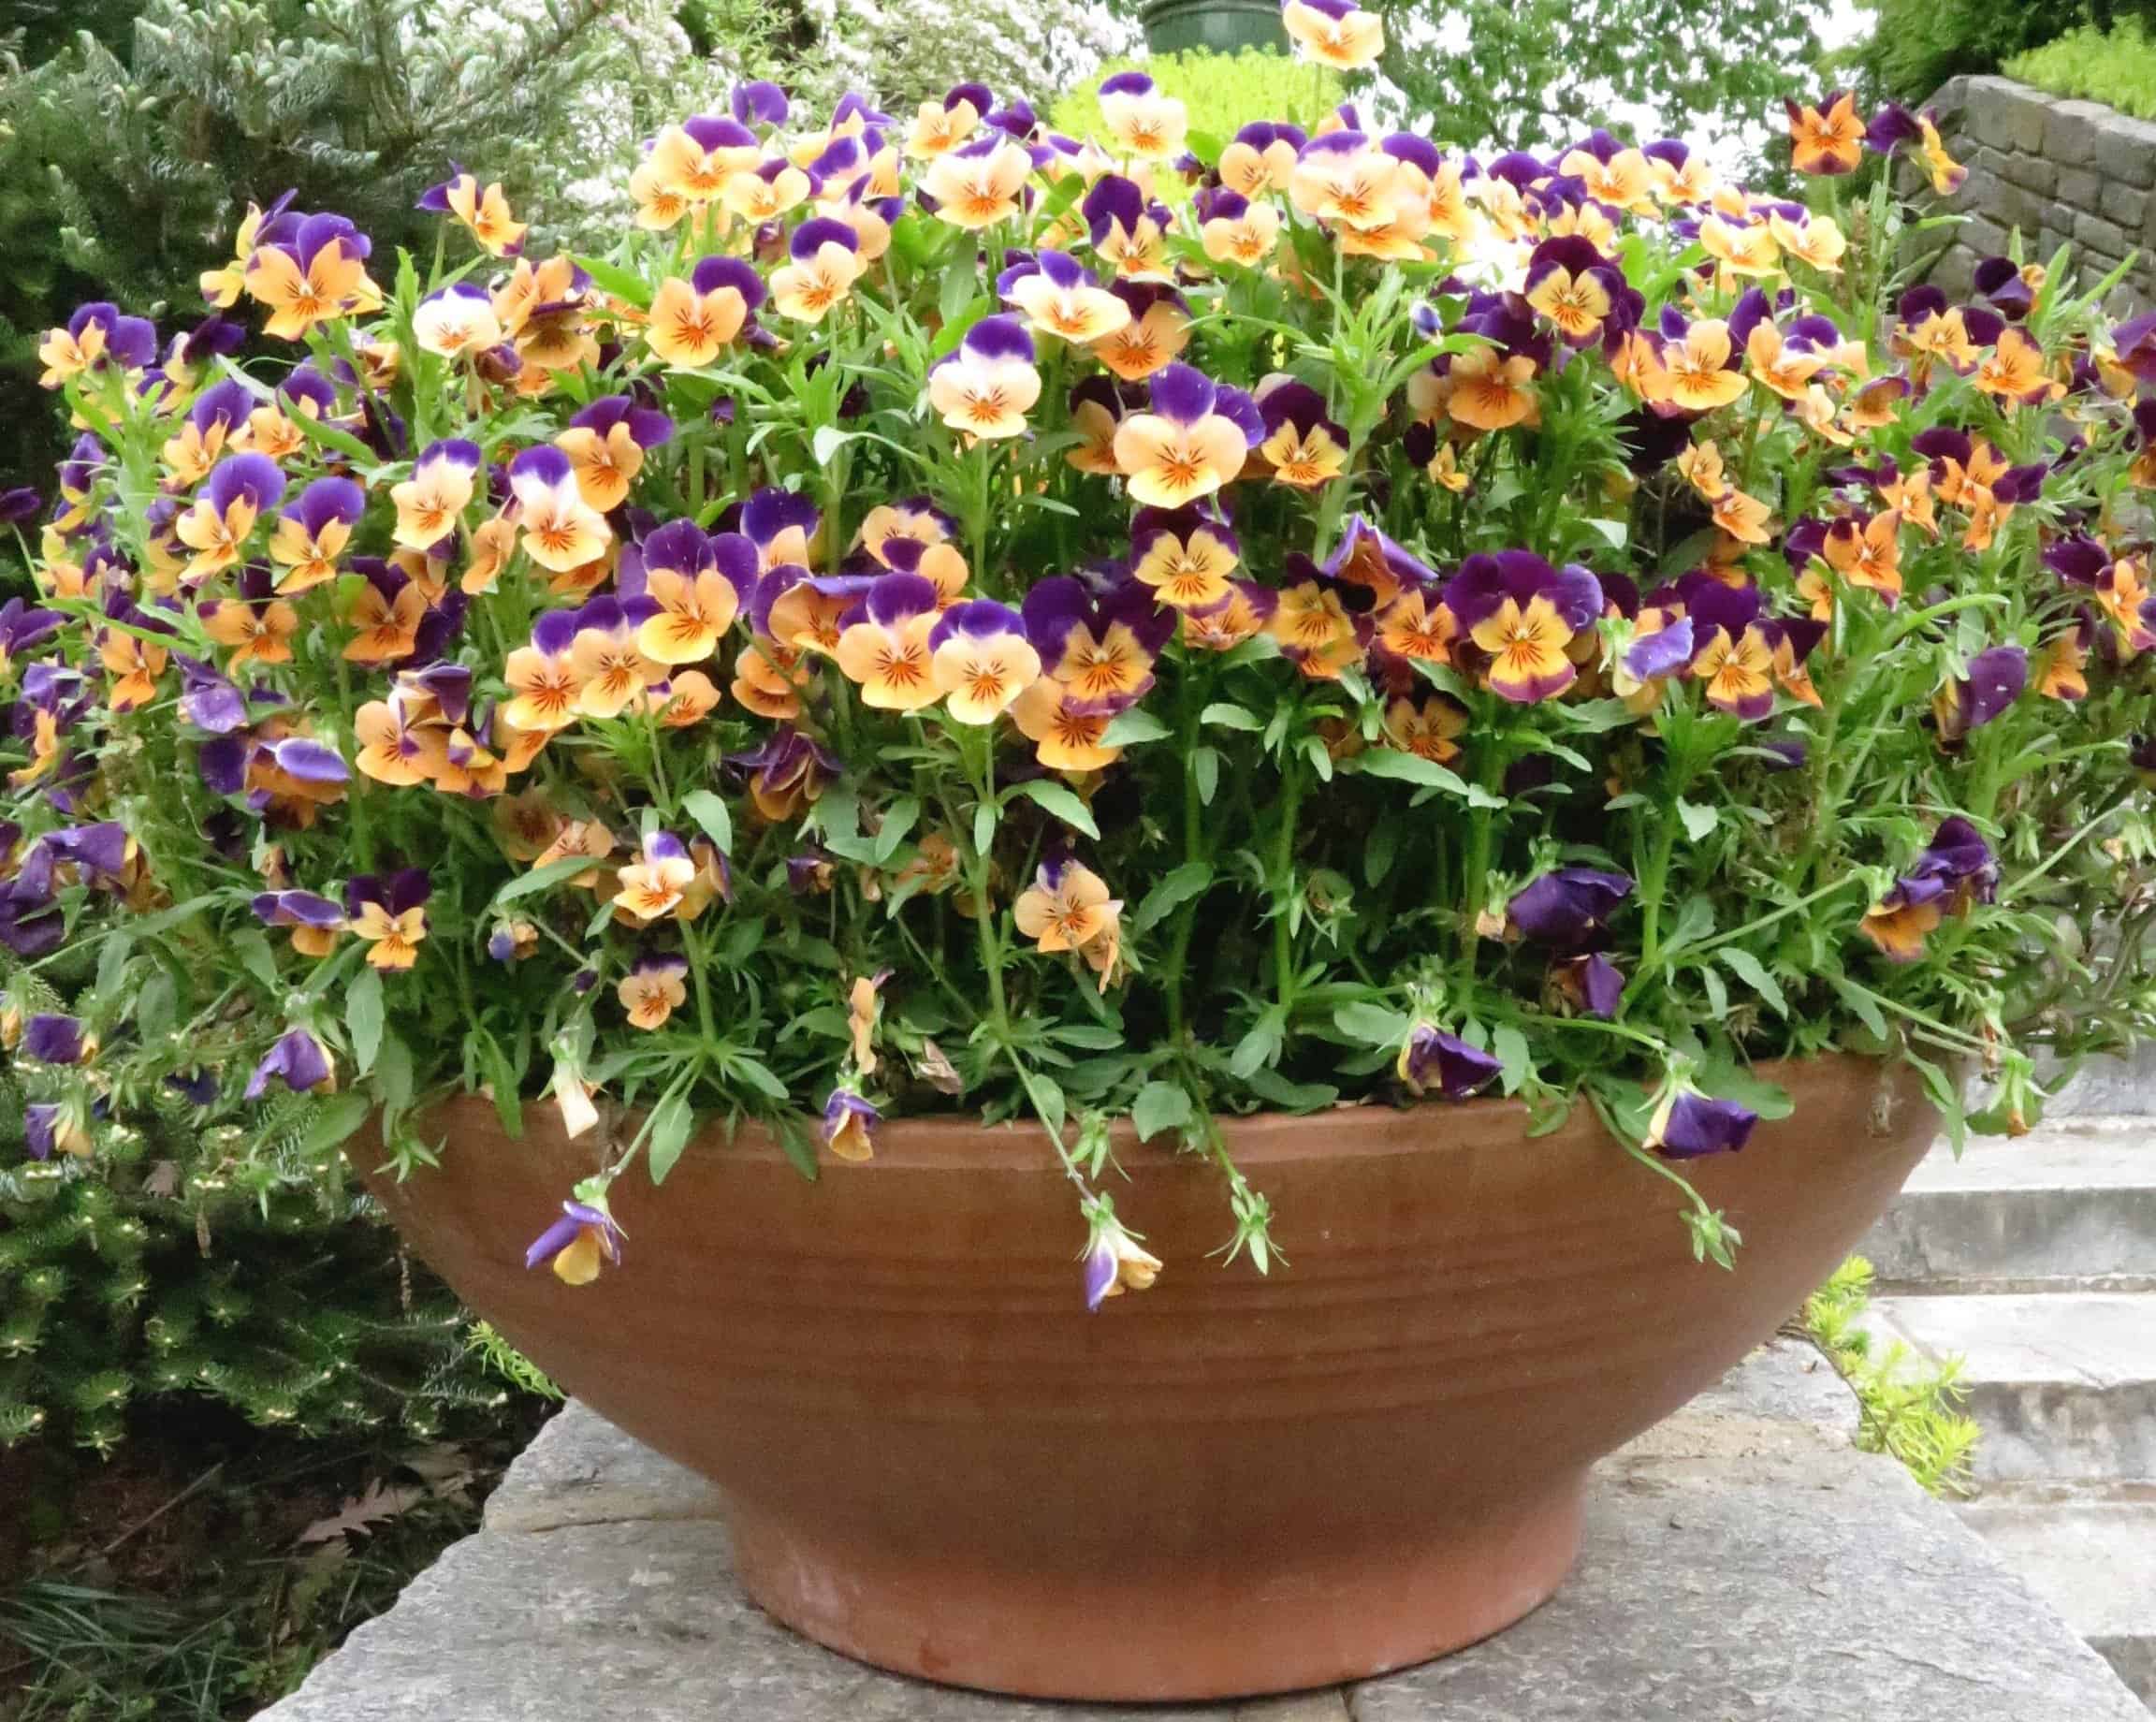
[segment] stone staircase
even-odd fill
[[[2042,1128],[2018,1141],[1974,1138],[1959,1162],[1943,1142],[1925,1161],[1863,1248],[1878,1271],[1878,1292],[1865,1321],[1876,1353],[1899,1340],[1922,1360],[1963,1359],[1968,1410],[1984,1431],[1974,1459],[1977,1493],[1957,1510],[2156,1710],[2156,1083],[2146,1060],[2077,1084]]]

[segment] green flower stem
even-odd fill
[[[1998,895],[1998,902],[2003,906],[2045,876],[2068,856],[2101,825],[2127,810],[2132,804],[2120,801],[2100,811],[2060,845],[2041,863],[2004,886]]]
[[[1793,902],[1756,917],[1726,932],[1716,935],[1691,947],[1692,954],[1697,956],[1734,941],[1799,912],[1858,881],[1856,875],[1844,875]]]
[[[683,921],[680,926],[690,965],[697,1008],[700,1048],[707,1059],[712,1056],[719,1043],[708,979],[709,953],[700,925],[694,921]]]
[[[1210,860],[1193,754],[1199,744],[1202,708],[1211,691],[1212,674],[1200,675],[1195,654],[1185,657],[1178,679],[1178,751],[1182,765],[1183,850],[1185,864]],[[1205,894],[1201,891],[1177,907],[1163,983],[1172,1046],[1183,1048],[1187,1031],[1184,983],[1198,904]]]
[[[1980,1038],[1954,1029],[1932,1016],[1866,986],[1844,975],[1843,982],[1850,989],[1882,1008],[1917,1025],[1942,1043],[1979,1055],[1987,1055],[1990,1050]]]
[[[1306,783],[1300,755],[1290,750],[1283,761],[1277,816],[1278,825],[1273,869],[1276,897],[1274,931],[1275,996],[1284,1015],[1291,1014],[1295,1000],[1296,977],[1289,906],[1293,897],[1293,864],[1301,799]]]

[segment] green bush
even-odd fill
[[[1885,94],[1910,102],[1923,100],[1953,76],[2011,70],[2008,63],[2064,36],[2094,36],[2101,55],[2101,32],[2137,19],[2156,24],[2156,0],[1877,0],[1875,33],[1860,57],[1863,68]]]
[[[2010,60],[2003,68],[2008,75],[2057,95],[2095,100],[2143,119],[2156,119],[2156,43],[2140,24],[2127,21],[2107,32],[2092,26],[2077,29]]]
[[[1289,59],[1286,54],[1247,47],[1233,55],[1202,50],[1107,63],[1100,69],[1101,80],[1121,70],[1139,69],[1150,75],[1166,94],[1182,99],[1193,116],[1202,115],[1204,126],[1225,141],[1245,124],[1258,120],[1291,118],[1306,126],[1345,99],[1346,84],[1338,74]],[[1102,135],[1097,90],[1089,84],[1060,96],[1049,114],[1052,128],[1080,138]]]

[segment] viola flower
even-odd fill
[[[1375,65],[1384,51],[1383,21],[1377,13],[1361,8],[1350,0],[1284,0],[1281,22],[1300,56],[1343,71],[1362,70]]]
[[[1094,341],[1090,351],[1114,376],[1126,382],[1142,382],[1178,358],[1190,343],[1191,319],[1184,299],[1170,286],[1146,283],[1118,282],[1108,290],[1129,312],[1129,320]],[[1113,395],[1113,385],[1095,377],[1073,391],[1073,401],[1100,399],[1085,393],[1088,384],[1096,384]],[[1083,464],[1076,454],[1071,458],[1082,469],[1114,475],[1112,450],[1106,463]],[[1112,421],[1105,429],[1112,444],[1114,422],[1121,414],[1102,401]]]
[[[1144,1291],[1154,1284],[1164,1264],[1142,1248],[1136,1238],[1120,1225],[1104,1196],[1086,1204],[1090,1232],[1083,1261],[1083,1282],[1088,1313],[1098,1313],[1102,1302],[1129,1291]]]
[[[1223,183],[1232,193],[1253,201],[1275,192],[1286,192],[1298,153],[1308,139],[1302,129],[1291,124],[1259,120],[1243,126],[1221,153],[1216,168]]]
[[[347,883],[345,899],[349,929],[369,946],[365,958],[371,967],[386,971],[405,971],[415,964],[418,945],[426,939],[428,928],[424,907],[431,894],[430,883],[422,868],[405,868],[384,877],[359,876]]]
[[[1194,503],[1239,475],[1253,445],[1263,437],[1263,421],[1252,399],[1239,389],[1216,385],[1190,367],[1173,363],[1154,375],[1149,384],[1151,412],[1126,416],[1117,427],[1113,450],[1134,501],[1170,510]]]
[[[1255,397],[1266,431],[1254,455],[1269,468],[1272,482],[1311,490],[1341,475],[1348,456],[1346,430],[1329,416],[1325,398],[1304,384],[1281,375],[1262,383]]]
[[[266,926],[290,928],[292,949],[300,955],[318,959],[333,954],[339,934],[346,928],[346,918],[341,907],[329,898],[304,890],[285,890],[257,895],[252,901],[253,912]]]
[[[1065,697],[1083,708],[1111,713],[1122,710],[1152,689],[1154,663],[1173,629],[1173,612],[1159,610],[1145,588],[1133,582],[1122,584],[1097,597],[1073,576],[1055,576],[1036,582],[1024,600],[1025,627],[1047,677],[1058,684]]]
[[[840,760],[827,749],[796,729],[781,728],[774,731],[758,750],[730,757],[729,763],[749,770],[751,801],[764,819],[775,824],[794,819],[820,797],[824,787],[841,775]]]
[[[1124,71],[1105,79],[1099,87],[1098,99],[1104,132],[1125,155],[1149,161],[1166,160],[1183,151],[1188,118],[1183,100],[1161,93],[1151,78],[1141,71]]]
[[[757,571],[765,573],[780,566],[806,566],[812,561],[812,549],[819,537],[820,514],[813,501],[806,495],[767,486],[753,494],[740,511],[739,531],[755,548]]]
[[[527,1271],[546,1264],[565,1285],[581,1286],[595,1282],[605,1264],[619,1264],[625,1234],[605,1206],[603,1195],[590,1201],[574,1200],[562,1203],[562,1214],[527,1248]]]
[[[647,926],[677,911],[696,879],[697,868],[679,838],[661,830],[646,834],[638,861],[617,870],[620,888],[613,899],[615,906]]]
[[[781,157],[762,162],[754,170],[736,173],[728,182],[720,202],[727,212],[755,226],[778,221],[808,199],[816,184],[808,173]]]
[[[1443,765],[1459,755],[1461,750],[1454,737],[1464,733],[1469,720],[1464,708],[1441,694],[1432,693],[1420,704],[1403,696],[1391,700],[1384,709],[1383,735],[1391,747]]]
[[[1624,984],[1623,975],[1610,959],[1598,951],[1553,960],[1550,972],[1550,984],[1558,1000],[1572,1012],[1609,1020],[1614,1017],[1622,1001]]]
[[[30,1102],[23,1107],[24,1147],[31,1160],[46,1161],[56,1152],[82,1159],[94,1153],[94,1141],[85,1124],[81,1101],[77,1099],[57,1102]]]
[[[2066,387],[2050,376],[2044,352],[2018,328],[2009,327],[2001,331],[1991,351],[1979,362],[1972,379],[1975,388],[1999,400],[2002,408],[2010,411],[2018,405],[2042,405],[2064,394]]]
[[[381,291],[367,275],[364,265],[371,248],[368,240],[343,216],[327,213],[303,216],[287,212],[266,224],[244,270],[245,293],[272,312],[265,329],[273,337],[299,342],[314,327],[355,312],[378,308]]]
[[[193,505],[177,518],[174,530],[181,542],[195,552],[182,573],[182,579],[193,586],[237,563],[260,515],[277,505],[284,491],[284,478],[274,463],[252,452],[227,456],[213,471]]]
[[[428,295],[415,309],[413,317],[413,338],[422,350],[445,358],[472,358],[501,345],[504,335],[488,292],[470,282],[457,282]]]
[[[1734,364],[1730,325],[1721,319],[1698,319],[1688,325],[1680,337],[1665,343],[1660,359],[1667,377],[1668,399],[1672,404],[1689,411],[1706,412],[1739,401],[1749,387],[1749,380]]]
[[[242,576],[239,599],[218,601],[201,606],[200,615],[205,633],[211,641],[231,649],[226,668],[235,675],[247,664],[270,665],[292,662],[293,652],[289,642],[299,630],[299,614],[291,604],[270,596],[268,571],[257,569]]]
[[[692,202],[707,202],[718,197],[735,174],[754,169],[762,159],[763,148],[753,132],[737,120],[723,116],[697,115],[663,129],[650,147],[649,161],[661,184]]]
[[[1491,660],[1483,674],[1484,686],[1510,702],[1532,703],[1556,696],[1573,684],[1578,673],[1567,653],[1575,636],[1591,630],[1603,609],[1602,589],[1592,574],[1574,564],[1558,571],[1530,552],[1514,550],[1471,555],[1443,590],[1442,601],[1460,627]]]
[[[935,212],[944,221],[968,231],[979,231],[1019,212],[1019,195],[1033,171],[1033,159],[1027,151],[998,133],[935,157],[921,182],[921,190],[935,202]]]
[[[197,397],[177,432],[163,444],[159,457],[172,476],[172,489],[190,489],[207,476],[227,446],[245,431],[255,398],[245,386],[231,378],[210,387]]]
[[[877,577],[862,602],[860,617],[842,630],[834,654],[841,671],[860,688],[863,704],[876,708],[907,711],[922,709],[940,696],[934,669],[931,638],[939,625],[938,594],[933,583],[917,574],[889,573]]]
[[[851,226],[819,216],[801,224],[794,232],[789,246],[790,263],[774,272],[769,285],[773,307],[787,317],[816,324],[846,298],[867,265],[859,255],[859,241]]]
[[[1325,577],[1306,558],[1293,552],[1289,558],[1278,600],[1267,622],[1267,631],[1279,642],[1283,652],[1306,676],[1314,679],[1333,679],[1345,669],[1362,662],[1368,623],[1366,618],[1348,612],[1344,584]]]
[[[646,451],[669,440],[674,428],[672,419],[663,411],[639,405],[630,395],[605,396],[577,413],[553,442],[570,459],[580,496],[590,508],[604,515],[625,503],[630,488],[643,465]]]
[[[1033,941],[1042,953],[1080,951],[1099,941],[1116,938],[1122,903],[1110,897],[1107,884],[1080,862],[1067,858],[1043,864],[1037,873],[1037,883],[1020,895],[1012,906],[1013,920],[1020,933]]]
[[[858,1163],[873,1159],[873,1130],[881,1121],[879,1110],[852,1088],[834,1088],[823,1109],[822,1131],[825,1144],[838,1160]]]
[[[365,493],[355,481],[336,475],[314,479],[281,514],[268,549],[271,560],[284,570],[276,578],[276,591],[288,595],[305,591],[336,577],[339,558],[349,545],[351,533],[365,510]]]
[[[559,447],[548,445],[525,449],[509,468],[510,487],[518,505],[522,549],[542,566],[560,574],[590,564],[605,554],[612,535],[604,517],[585,500],[571,457]]]
[[[332,1092],[335,1088],[335,1066],[330,1055],[315,1036],[303,1029],[293,1028],[276,1041],[256,1066],[244,1090],[245,1100],[260,1100],[272,1081],[281,1081],[292,1093]]]
[[[1746,722],[1757,722],[1772,711],[1774,645],[1761,620],[1761,595],[1755,587],[1732,588],[1708,577],[1686,589],[1688,616],[1697,647],[1687,673],[1703,686],[1709,705]]]
[[[755,579],[755,545],[739,533],[707,537],[692,520],[676,520],[651,533],[642,546],[647,578],[646,598],[658,608],[638,628],[637,644],[646,656],[663,665],[697,663],[714,654],[739,611],[741,591]]]
[[[1486,432],[1539,423],[1539,404],[1532,384],[1537,369],[1534,358],[1523,354],[1507,355],[1493,345],[1452,356],[1444,379],[1444,411],[1455,423]]]
[[[533,870],[572,859],[604,860],[614,852],[615,836],[598,820],[561,820],[547,844],[531,860]],[[600,872],[595,866],[591,870],[573,877],[570,883],[577,888],[596,891],[600,884]]]
[[[1039,399],[1041,385],[1032,340],[1015,318],[998,315],[982,319],[967,330],[958,348],[937,364],[928,375],[928,402],[948,428],[983,440],[1020,436],[1027,428],[1026,416]]]
[[[1235,190],[1218,189],[1202,193],[1195,206],[1201,225],[1199,235],[1207,258],[1216,263],[1231,263],[1243,268],[1255,268],[1270,260],[1277,247],[1280,229],[1279,211],[1269,201],[1255,201]]]
[[[1010,708],[1012,721],[1026,737],[1036,744],[1036,757],[1042,766],[1058,770],[1079,772],[1100,769],[1121,757],[1121,747],[1104,744],[1103,737],[1114,712],[1050,676],[1043,676],[1027,688]]]
[[[1914,865],[1865,915],[1858,929],[1892,962],[1915,961],[1923,955],[1926,936],[1948,914],[1963,915],[1974,903],[1990,901],[1996,886],[1997,864],[1988,844],[1967,820],[1957,815],[1941,822],[1931,841]]]
[[[1078,345],[1091,344],[1132,321],[1131,308],[1124,299],[1101,286],[1083,263],[1062,252],[1044,248],[1034,255],[1029,264],[1006,271],[1000,286],[1002,299],[1023,311],[1032,330]]]
[[[419,457],[411,478],[390,487],[390,497],[397,509],[397,522],[391,538],[397,546],[423,551],[455,533],[464,510],[472,501],[481,459],[477,445],[464,439],[447,439],[431,444]]]
[[[930,159],[944,154],[965,143],[971,136],[991,101],[975,101],[975,96],[988,94],[979,86],[961,85],[948,92],[940,103],[925,101],[919,105],[916,117],[909,128],[905,153],[917,159]]]
[[[357,590],[348,620],[357,631],[341,654],[348,662],[375,665],[394,664],[411,656],[417,650],[419,627],[428,612],[425,590],[415,580],[388,565],[375,562]]]
[[[682,956],[647,953],[637,957],[630,970],[617,985],[617,996],[632,1026],[649,1032],[664,1026],[675,1010],[686,1003],[687,993],[684,981],[688,971],[687,960]]]
[[[745,260],[723,256],[706,256],[699,260],[687,280],[672,276],[659,283],[649,311],[644,337],[652,353],[665,365],[687,368],[710,366],[742,331],[766,297],[764,281]]]
[[[51,329],[41,340],[36,356],[44,367],[39,385],[49,389],[109,364],[129,372],[148,367],[155,356],[156,335],[154,325],[148,319],[123,315],[113,304],[98,300],[78,307],[64,328]]]
[[[1852,172],[1860,161],[1867,129],[1857,115],[1853,93],[1836,90],[1816,107],[1800,105],[1793,99],[1785,98],[1792,149],[1792,165],[1798,172],[1808,175],[1838,175]]]
[[[106,700],[113,712],[128,712],[149,704],[157,693],[159,680],[169,661],[168,649],[122,627],[100,630],[97,638],[99,659],[109,679]],[[138,628],[147,625],[147,620],[123,597],[114,619]]]
[[[1573,236],[1547,240],[1537,246],[1528,262],[1523,295],[1528,304],[1550,320],[1568,344],[1581,347],[1602,337],[1606,324],[1624,302],[1626,290],[1622,272],[1583,238]],[[1644,192],[1644,161],[1643,157],[1641,188]]]
[[[85,1036],[80,1020],[70,1015],[52,1014],[30,1014],[24,1026],[20,1050],[24,1058],[53,1065],[72,1065],[86,1062],[95,1054],[95,1039]]]
[[[581,676],[573,657],[578,631],[578,611],[556,611],[541,616],[535,623],[531,645],[512,650],[504,664],[503,674],[513,697],[503,709],[505,720],[517,730],[549,736],[575,722],[582,690]]]
[[[386,702],[370,702],[359,708],[355,717],[355,737],[360,746],[353,763],[365,777],[387,785],[408,787],[433,781],[441,776],[447,763],[445,736],[437,724],[420,720],[412,703],[401,692]]]
[[[2003,714],[2021,695],[2028,686],[2028,653],[2019,645],[2001,645],[1982,650],[1969,659],[1966,676],[1945,682],[1934,695],[1933,710],[1942,744],[1952,745]]]
[[[1017,612],[992,601],[977,600],[956,604],[940,615],[928,636],[930,676],[936,692],[946,698],[946,709],[959,722],[976,724],[991,722],[1010,707],[1042,674],[1042,659],[1027,636],[1026,625]]]
[[[1168,250],[1167,234],[1173,222],[1164,204],[1150,202],[1137,182],[1121,174],[1106,173],[1094,182],[1080,208],[1091,245],[1101,259],[1113,266],[1117,278],[1126,283],[1173,284],[1176,272]]]
[[[450,213],[466,227],[488,254],[499,257],[520,251],[527,226],[514,220],[503,187],[497,181],[481,188],[475,177],[451,163],[451,179],[424,192],[415,206],[421,210]]]
[[[1447,1100],[1464,1101],[1488,1087],[1502,1074],[1502,1063],[1490,1053],[1425,1022],[1419,1022],[1400,1049],[1394,1067],[1399,1080],[1418,1097],[1434,1087]]]
[[[1207,610],[1227,601],[1232,591],[1230,576],[1240,563],[1240,541],[1218,513],[1199,507],[1173,509],[1141,507],[1134,518],[1131,533],[1133,578],[1151,591],[1158,603],[1178,610]]]
[[[1757,1119],[1756,1113],[1733,1101],[1710,1097],[1681,1082],[1668,1089],[1652,1115],[1643,1146],[1668,1160],[1687,1160],[1742,1149]]]
[[[643,696],[648,689],[666,680],[666,668],[644,654],[627,610],[618,599],[604,597],[592,600],[575,614],[575,631],[569,653],[568,674],[575,686],[575,708],[579,716],[604,720],[617,718]]]

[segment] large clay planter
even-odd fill
[[[1273,1200],[1287,1264],[1268,1277],[1207,1259],[1229,1229],[1219,1181],[1204,1165],[1124,1141],[1116,1207],[1169,1264],[1155,1289],[1084,1312],[1073,1196],[1033,1131],[929,1120],[886,1126],[871,1164],[833,1166],[813,1185],[753,1136],[694,1145],[660,1192],[629,1175],[613,1200],[629,1237],[627,1264],[579,1291],[522,1267],[523,1249],[595,1158],[536,1106],[512,1143],[484,1101],[458,1101],[432,1116],[428,1133],[449,1144],[439,1170],[368,1182],[420,1251],[469,1302],[574,1394],[722,1488],[746,1587],[779,1620],[867,1662],[941,1681],[1037,1696],[1184,1700],[1299,1688],[1402,1668],[1497,1632],[1546,1598],[1573,1561],[1589,1465],[1701,1392],[1792,1312],[1878,1216],[1931,1139],[1935,1119],[1908,1076],[1842,1056],[1779,1068],[1797,1113],[1690,1174],[1745,1238],[1734,1274],[1693,1261],[1673,1189],[1607,1139],[1583,1107],[1556,1133],[1530,1139],[1520,1105],[1499,1101],[1230,1121],[1235,1160]]]

